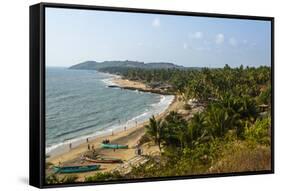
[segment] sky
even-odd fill
[[[118,12],[88,10],[59,8],[46,8],[46,66],[53,66],[68,67],[88,60],[98,61],[127,60],[147,62],[169,62],[188,67],[222,67],[226,64],[232,67],[237,67],[241,65],[257,67],[263,65],[271,66],[271,26],[269,21],[262,21],[252,20],[186,16],[151,14]]]

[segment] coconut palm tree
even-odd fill
[[[212,104],[208,109],[206,117],[207,127],[209,135],[210,135],[214,138],[215,137],[223,137],[228,130],[234,127],[235,122],[236,118],[235,116],[232,116],[228,114],[227,110],[223,108],[216,104]]]
[[[201,141],[205,138],[206,138],[207,133],[206,126],[207,125],[206,122],[205,117],[203,114],[197,113],[196,112],[188,125],[188,132],[189,142],[189,146],[192,147],[196,144]]]
[[[163,135],[164,135],[163,140],[167,146],[174,146],[178,147],[179,145],[182,149],[185,146],[186,140],[187,127],[186,122],[181,115],[180,116],[177,112],[171,111],[167,117],[166,115],[165,122],[164,132]]]
[[[163,132],[165,124],[166,123],[160,120],[158,122],[153,115],[152,118],[149,119],[149,124],[145,126],[146,129],[148,134],[152,137],[153,137],[155,144],[157,144],[159,148],[159,149],[161,153],[161,144],[163,137]]]

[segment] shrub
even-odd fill
[[[54,174],[49,175],[47,176],[45,182],[46,180],[46,184],[56,184],[60,183],[60,181],[58,176]]]
[[[271,168],[271,154],[270,147],[266,146],[263,146],[251,143],[243,142],[238,142],[231,144],[231,147],[229,147],[223,151],[222,155],[210,169],[209,167],[209,172],[212,173],[236,172],[253,171],[270,170]]]
[[[269,135],[271,123],[271,119],[269,118],[266,118],[262,119],[258,119],[255,123],[255,124],[248,128],[246,128],[245,134],[245,138],[250,141],[255,142],[260,144],[269,145],[270,145],[270,135]]]
[[[46,183],[49,184],[53,184],[68,183],[72,183],[77,182],[75,181],[79,178],[78,177],[77,175],[71,175],[65,176],[61,178],[57,175],[55,174],[51,174],[47,176],[46,179]]]
[[[105,173],[99,172],[92,176],[85,177],[85,182],[89,182],[100,181],[116,180],[122,178],[122,177],[119,172],[115,171],[113,172],[103,172]]]
[[[62,183],[72,183],[77,182],[75,181],[79,178],[78,177],[77,175],[67,175],[69,176],[65,176],[59,181]]]

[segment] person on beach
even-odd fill
[[[90,144],[88,144],[88,150],[90,150]]]
[[[69,144],[69,148],[71,151],[72,147],[72,143]]]
[[[124,131],[126,131],[126,126],[124,126]]]
[[[95,153],[95,149],[94,145],[92,145],[92,149],[93,153]]]
[[[141,156],[143,152],[142,151],[141,147],[139,146],[137,146],[135,152],[135,153],[137,156]]]
[[[87,144],[89,141],[89,139],[87,137],[86,140]]]
[[[85,156],[82,154],[80,157],[80,162],[82,163],[86,162],[83,160],[85,160]]]

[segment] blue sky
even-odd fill
[[[130,60],[148,62],[171,62],[175,64],[190,67],[223,67],[226,63],[232,67],[236,67],[241,65],[250,66],[270,65],[271,46],[270,42],[271,36],[270,21],[263,21],[198,17],[135,13],[114,12],[52,8],[46,8],[46,66],[70,66],[85,61],[92,60],[97,61],[120,60]]]

